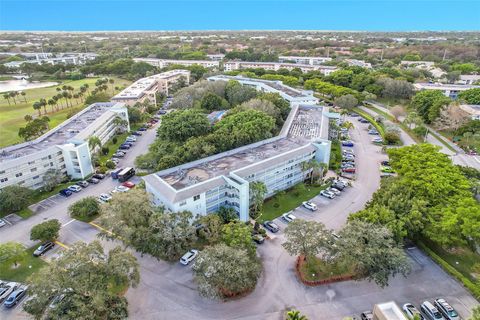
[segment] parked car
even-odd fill
[[[434,305],[428,301],[424,301],[421,305],[420,309],[423,312],[427,319],[432,320],[446,320]]]
[[[63,189],[59,191],[59,194],[65,197],[68,197],[72,195],[72,191],[68,189]]]
[[[126,150],[130,149],[131,146],[128,144],[123,144],[119,146],[119,149],[122,150]]]
[[[129,188],[131,188],[135,187],[135,183],[129,181],[125,181],[127,182],[122,183],[122,186]]]
[[[331,187],[325,190],[327,191],[334,194],[336,196],[340,195],[341,193],[341,191],[335,188]]]
[[[445,299],[441,298],[438,298],[434,300],[434,304],[436,308],[440,311],[447,320],[460,320],[460,318],[458,314],[454,309]]]
[[[372,142],[375,144],[381,144],[383,143],[383,139],[379,137],[377,138],[372,139]]]
[[[322,190],[320,193],[320,195],[328,198],[331,199],[335,198],[335,194],[331,192],[326,190]]]
[[[180,258],[180,263],[183,265],[187,265],[196,258],[198,254],[198,250],[194,249],[192,249],[190,250]]]
[[[381,166],[380,171],[384,173],[393,173],[395,172],[391,167],[387,166]]]
[[[348,140],[346,141],[342,141],[342,146],[347,147],[353,147],[354,145],[354,143],[352,141]]]
[[[413,320],[415,317],[416,315],[419,319],[420,320],[425,320],[424,316],[420,313],[420,312],[414,305],[410,303],[407,303],[403,305],[402,309],[409,319]]]
[[[101,180],[92,177],[92,178],[87,179],[87,182],[94,184],[98,184],[100,181]]]
[[[361,118],[358,120],[362,123],[369,123],[369,121],[367,119]]]
[[[278,232],[280,229],[278,225],[271,221],[265,221],[263,224],[264,227],[271,232],[274,233]]]
[[[6,222],[2,219],[0,219],[0,227],[2,227],[6,225]]]
[[[68,191],[69,190],[73,192],[79,192],[83,189],[80,186],[76,185],[72,185],[68,187]]]
[[[107,202],[111,200],[112,198],[112,196],[105,193],[101,193],[103,194],[100,194],[99,199],[102,202]]]
[[[353,156],[355,156],[355,154],[353,150],[354,149],[344,149],[342,150],[343,154],[347,154]]]
[[[384,166],[390,166],[390,162],[387,160],[383,161],[381,161],[381,165]]]
[[[84,188],[88,187],[89,183],[86,181],[80,181],[76,183],[77,185],[83,188]]]
[[[306,201],[302,203],[302,206],[307,209],[311,211],[316,211],[318,209],[316,204],[308,201]]]
[[[132,135],[137,136],[142,136],[142,133],[137,131],[135,131],[131,133]]]
[[[125,186],[121,185],[119,186],[118,186],[114,189],[118,192],[127,192],[131,189]]]
[[[148,129],[146,127],[142,127],[137,130],[139,131],[145,131]]]
[[[125,153],[121,152],[117,152],[113,154],[112,157],[115,158],[123,158],[125,155]]]
[[[131,135],[129,136],[125,139],[130,140],[137,141],[137,139],[135,135]]]
[[[343,171],[341,172],[350,173],[355,173],[356,171],[357,170],[353,167],[354,168],[344,168],[340,169]]]
[[[7,299],[5,300],[4,305],[7,308],[11,308],[15,306],[26,294],[27,288],[28,287],[24,286],[17,289],[11,293]]]
[[[342,162],[341,166],[342,170],[344,168],[355,168],[355,163],[347,162]]]
[[[252,236],[252,240],[258,244],[262,244],[264,242],[265,238],[260,234],[256,234]]]
[[[361,319],[364,320],[373,320],[373,313],[370,311],[365,311],[361,313]]]
[[[340,183],[333,183],[332,186],[332,188],[334,188],[340,191],[343,191],[345,189],[345,185],[344,185]]]
[[[160,110],[159,109],[158,114],[163,115],[167,113],[165,110]]]
[[[368,132],[369,135],[379,135],[379,132],[378,131],[374,129],[370,129]]]
[[[111,161],[116,165],[120,164],[119,163],[119,159],[117,158],[111,158],[110,161]]]
[[[131,142],[125,141],[127,142],[122,143],[121,146],[125,146],[132,147],[133,145],[133,143]]]
[[[47,241],[39,246],[33,253],[33,256],[38,257],[44,255],[44,254],[55,246],[55,243],[51,241]]]
[[[14,282],[10,282],[5,284],[0,287],[0,302],[4,301],[18,286],[18,283]]]
[[[105,174],[97,173],[93,175],[93,178],[101,180],[105,178]]]
[[[297,218],[291,213],[283,213],[281,217],[285,222],[289,223],[295,220]]]

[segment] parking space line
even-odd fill
[[[116,235],[114,233],[96,224],[92,222],[89,222],[89,224],[100,230],[108,233],[112,235]]]
[[[56,244],[66,249],[68,249],[70,248],[66,245],[58,241],[54,241],[55,243]]]
[[[64,227],[77,220],[75,219],[73,219],[63,225],[61,226]]]

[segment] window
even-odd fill
[[[37,168],[33,168],[32,167],[31,172],[33,172],[37,171]]]
[[[32,162],[28,162],[28,165],[31,165],[35,163],[35,161],[30,161]]]
[[[5,172],[5,170],[1,171],[0,170],[0,174],[4,174]]]
[[[24,174],[20,172],[20,173],[15,174],[16,177],[19,177],[23,175]]]
[[[35,176],[31,179],[38,179],[39,177],[39,175]]]
[[[50,166],[54,167],[52,166],[54,166],[53,162],[50,162]]]
[[[200,195],[195,195],[193,198],[194,201],[196,201],[200,199]]]
[[[186,205],[186,201],[184,201],[180,203],[179,206],[183,206]]]
[[[1,180],[0,178],[0,182],[7,182],[8,180],[8,178],[2,178]]]

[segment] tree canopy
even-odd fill
[[[426,123],[430,123],[437,119],[440,115],[441,110],[448,105],[451,101],[451,99],[445,96],[441,91],[437,90],[425,90],[416,93],[412,100],[411,104],[416,110]]]
[[[211,129],[210,124],[205,114],[196,110],[182,110],[172,112],[166,115],[162,119],[162,124],[157,131],[160,139],[164,139],[176,142],[185,142],[188,138],[207,134]]]
[[[31,229],[30,238],[32,240],[39,240],[43,242],[47,241],[51,241],[57,239],[59,235],[59,232],[61,227],[61,223],[56,219],[53,219],[46,221],[36,225]]]
[[[23,209],[30,203],[34,193],[34,191],[28,188],[22,186],[16,185],[13,185],[4,187],[0,191],[0,216],[11,213],[19,211]]]

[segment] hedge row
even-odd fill
[[[383,139],[385,138],[385,132],[384,127],[375,120],[372,116],[358,108],[354,108],[353,111],[354,112],[358,114],[370,122],[377,130]]]
[[[296,262],[296,272],[297,276],[304,285],[311,286],[316,286],[333,283],[338,282],[351,280],[355,279],[354,275],[346,274],[345,275],[333,276],[325,279],[314,281],[306,280],[303,275],[300,269],[303,263],[305,263],[305,257],[303,256],[298,256]]]
[[[422,242],[418,240],[417,245],[425,252],[438,264],[448,273],[459,280],[472,294],[476,299],[480,299],[480,285],[473,282],[462,274],[428,247]]]

